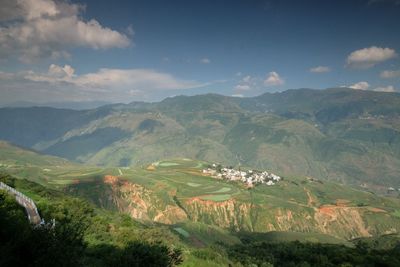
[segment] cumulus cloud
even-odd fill
[[[202,58],[200,61],[200,63],[204,64],[208,64],[212,62],[211,61],[209,58]]]
[[[396,92],[395,88],[391,85],[384,87],[378,87],[374,89],[373,90],[373,91],[382,92]]]
[[[347,65],[354,68],[369,68],[374,66],[377,64],[393,58],[397,56],[396,50],[389,48],[384,48],[373,46],[372,47],[360,49],[353,52],[347,57]]]
[[[264,81],[264,85],[267,86],[276,86],[283,85],[284,83],[284,81],[277,72],[273,71],[271,72],[269,72],[269,73]]]
[[[360,82],[359,82],[349,86],[347,87],[349,88],[357,90],[367,90],[370,86],[368,82],[362,81]]]
[[[2,21],[0,25],[0,57],[14,56],[18,56],[21,61],[26,62],[30,62],[35,59],[43,57],[53,57],[68,56],[67,48],[76,47],[86,47],[94,49],[122,48],[130,45],[131,41],[128,36],[119,32],[103,26],[94,19],[87,21],[83,20],[81,14],[84,9],[83,6],[67,2],[48,0],[3,0],[4,4],[0,5],[0,15],[8,14],[4,16],[0,16]],[[128,28],[128,32],[132,32],[132,28]]]
[[[40,82],[56,83],[61,82],[68,82],[73,83],[74,81],[74,75],[75,69],[69,65],[64,65],[64,67],[59,66],[54,64],[50,64],[49,68],[47,73],[41,73],[39,74],[32,71],[27,72],[23,77],[23,78],[31,81]]]
[[[251,89],[252,88],[248,85],[243,85],[239,84],[235,86],[235,90],[240,91],[247,91]]]
[[[250,83],[252,78],[250,75],[245,75],[247,76],[243,77],[242,82],[246,83]]]
[[[385,70],[381,72],[380,75],[381,78],[395,78],[400,77],[400,70]]]
[[[124,88],[128,88],[152,90],[168,90],[185,89],[198,87],[201,85],[194,81],[179,80],[169,74],[147,69],[115,69],[103,68],[93,73],[89,73],[81,75],[74,75],[75,69],[67,64],[63,67],[51,63],[47,73],[41,73],[29,72],[23,78],[33,81],[39,81],[51,83],[69,83],[84,88],[108,88],[112,89],[117,87]]]
[[[396,92],[396,89],[391,85],[387,86],[377,87],[372,89],[369,83],[364,81],[360,81],[362,82],[359,82],[349,86],[342,86],[357,90],[369,90],[379,92]]]
[[[0,93],[7,98],[7,94],[22,97],[33,102],[32,96],[41,99],[52,100],[56,99],[71,100],[75,101],[80,100],[95,100],[118,101],[127,102],[133,96],[140,98],[145,95],[152,94],[162,91],[190,89],[202,87],[208,85],[208,83],[200,83],[195,81],[179,79],[170,74],[148,69],[114,69],[104,68],[92,73],[88,73],[80,75],[76,74],[74,68],[69,65],[60,66],[52,64],[45,73],[39,73],[32,71],[28,71],[16,73],[0,73]]]
[[[234,88],[236,94],[240,94],[245,92],[257,90],[263,90],[264,86],[276,86],[284,84],[284,80],[280,77],[278,73],[274,71],[273,71],[269,73],[268,74],[266,78],[256,77],[258,76],[243,75]]]
[[[90,87],[94,88],[99,87],[128,87],[143,90],[167,90],[186,89],[204,86],[194,81],[179,80],[169,74],[146,69],[110,69],[104,68],[97,71],[99,72],[86,74],[78,77],[74,81],[77,85]]]
[[[13,78],[14,76],[14,74],[13,73],[9,73],[0,71],[0,80],[8,80]]]
[[[238,83],[234,88],[235,91],[238,92],[249,91],[256,87],[258,82],[257,79],[249,75],[245,75],[247,76],[242,77]]]
[[[319,66],[311,68],[310,69],[309,71],[313,73],[323,73],[330,72],[331,69],[329,67],[325,66]]]

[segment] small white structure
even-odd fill
[[[217,170],[217,166],[221,166],[213,163],[210,168],[204,169],[201,171],[205,174],[207,174],[216,178],[229,180],[230,181],[240,181],[246,184],[251,187],[257,184],[265,184],[269,186],[275,185],[275,183],[279,182],[282,178],[275,174],[264,171],[249,170],[245,171],[236,170],[232,168],[224,167],[220,168],[220,170]]]
[[[268,186],[274,185],[274,182],[270,180],[266,183]]]

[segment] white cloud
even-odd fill
[[[264,85],[267,86],[276,86],[283,85],[284,83],[284,81],[277,72],[273,71],[271,72],[270,72],[264,81]]]
[[[277,72],[273,71],[269,73],[268,74],[266,78],[256,77],[258,76],[243,75],[234,88],[235,93],[242,93],[248,91],[260,90],[264,90],[262,86],[275,86],[284,84],[285,81],[281,78]]]
[[[143,90],[168,90],[185,89],[201,87],[202,85],[194,81],[179,80],[169,74],[146,69],[109,69],[103,68],[97,72],[83,75],[76,78],[74,82],[78,85],[82,86],[86,86],[94,88],[99,87],[128,87]]]
[[[385,70],[380,73],[380,77],[383,78],[395,78],[400,77],[400,70]]]
[[[0,80],[8,80],[13,78],[14,76],[14,74],[13,73],[9,73],[0,71]]]
[[[352,85],[348,86],[348,88],[359,90],[367,90],[370,86],[368,82],[362,81],[357,83],[356,83]]]
[[[252,78],[250,75],[246,75],[248,76],[243,77],[242,82],[246,83],[250,83]]]
[[[332,70],[329,67],[325,66],[319,66],[311,68],[310,69],[309,71],[315,73],[324,73],[329,72]]]
[[[372,47],[360,49],[353,52],[347,57],[347,65],[354,68],[369,68],[374,66],[377,64],[393,58],[397,56],[396,50],[389,48],[384,48],[373,46]]]
[[[368,82],[362,81],[360,82],[359,82],[349,86],[343,86],[341,87],[346,87],[357,90],[370,90],[378,92],[396,92],[396,89],[391,85],[384,87],[379,87],[372,89],[370,89],[370,85]]]
[[[16,19],[23,17],[25,17],[28,19],[33,19],[38,18],[42,16],[54,16],[59,13],[54,2],[50,0],[34,0],[36,1],[28,0],[2,0],[0,10],[0,21],[4,21]],[[69,5],[72,7],[79,7],[79,5]]]
[[[64,67],[59,66],[52,63],[49,67],[48,72],[43,74],[39,74],[32,71],[29,72],[24,75],[23,78],[31,81],[40,82],[56,83],[61,82],[66,82],[73,83],[74,81],[74,75],[75,69],[73,68],[69,65],[64,65]]]
[[[247,91],[251,89],[252,88],[248,85],[243,85],[239,84],[235,86],[235,90],[240,91]]]
[[[240,80],[236,86],[235,85],[234,89],[236,92],[244,91],[248,91],[256,87],[257,87],[257,79],[249,75],[247,75],[240,79]]]
[[[374,89],[373,90],[373,91],[382,92],[396,92],[395,88],[391,85],[384,87],[378,87]]]
[[[8,13],[8,16],[4,19],[5,23],[0,28],[0,57],[6,57],[10,55],[18,56],[21,61],[26,62],[30,62],[35,59],[43,57],[49,57],[68,56],[66,50],[71,47],[86,47],[94,49],[102,49],[127,47],[131,42],[127,35],[103,26],[99,22],[94,19],[88,21],[84,21],[81,16],[83,6],[66,2],[47,0],[11,0],[4,0],[6,5],[0,5],[0,14]],[[131,28],[128,28],[128,32],[133,32]]]
[[[60,83],[60,82],[72,84],[86,88],[110,88],[110,89],[118,87],[123,88],[127,88],[139,90],[167,90],[186,89],[204,86],[194,81],[179,80],[169,74],[147,69],[113,69],[103,68],[96,72],[79,75],[74,75],[75,69],[68,65],[63,67],[53,64],[49,68],[48,72],[43,74],[39,74],[31,72],[24,76],[25,79],[33,81],[38,81],[52,83]]]
[[[53,64],[51,64],[49,68],[49,72],[51,75],[58,76],[63,76],[72,77],[75,71],[70,65],[64,65],[64,67],[61,67],[57,65]]]
[[[52,100],[62,99],[66,101],[91,100],[122,101],[122,102],[131,101],[133,96],[138,96],[134,99],[143,99],[143,96],[157,94],[163,91],[188,89],[197,88],[209,85],[209,83],[200,83],[195,81],[178,79],[170,74],[148,69],[114,69],[104,68],[92,73],[79,75],[75,73],[75,69],[69,65],[61,66],[52,64],[46,73],[39,73],[32,71],[19,72],[14,74],[8,73],[0,73],[0,91],[2,98],[7,99],[22,97],[27,101],[33,101],[36,99],[49,101]]]
[[[208,64],[212,62],[211,61],[209,58],[202,58],[200,61],[200,63],[204,64]]]
[[[230,96],[235,97],[243,98],[245,96],[241,94],[234,94]]]

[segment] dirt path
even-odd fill
[[[317,202],[316,201],[311,194],[309,190],[304,187],[303,188],[306,193],[308,198],[307,203],[307,205],[312,207],[316,205]]]

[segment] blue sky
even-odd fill
[[[191,1],[185,0],[157,1],[153,0],[139,1],[83,1],[21,0],[17,6],[13,0],[3,0],[0,10],[0,103],[20,101],[44,102],[51,101],[84,101],[101,100],[113,102],[156,101],[169,96],[181,94],[199,94],[212,92],[227,95],[248,96],[299,88],[325,88],[343,86],[350,86],[356,89],[384,91],[400,91],[400,0],[286,1],[261,0],[245,1]]]

